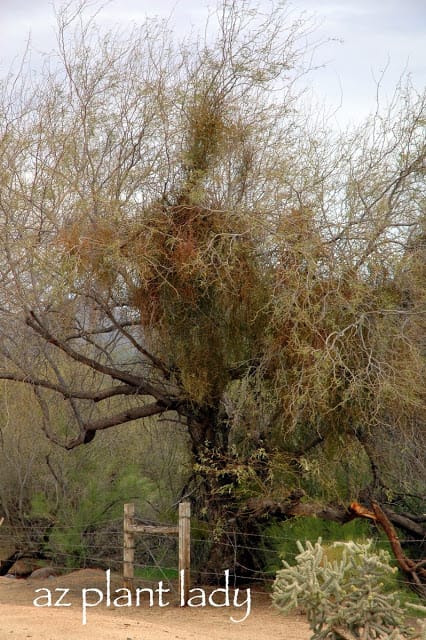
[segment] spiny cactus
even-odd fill
[[[353,542],[341,543],[334,543],[333,547],[341,547],[340,559],[329,561],[320,539],[314,544],[307,541],[305,547],[298,541],[299,554],[296,558],[296,563],[293,567],[284,561],[284,568],[277,573],[273,588],[273,602],[282,612],[288,612],[298,607],[302,607],[306,613],[308,621],[313,632],[312,640],[398,640],[420,637],[413,627],[408,627],[405,621],[407,613],[402,607],[396,593],[385,593],[383,580],[397,569],[390,567],[390,555],[381,549],[377,552],[372,551],[372,541],[362,544]]]

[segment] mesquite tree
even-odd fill
[[[327,121],[308,111],[298,92],[305,72],[307,22],[291,19],[281,5],[264,15],[245,1],[223,0],[204,36],[176,42],[167,25],[152,19],[125,36],[100,33],[83,3],[69,3],[58,15],[57,49],[35,77],[25,59],[19,73],[2,82],[0,104],[0,284],[1,378],[33,387],[42,426],[49,439],[68,450],[91,442],[98,432],[156,416],[179,422],[186,430],[194,468],[184,489],[220,540],[225,531],[252,532],[268,513],[283,517],[302,510],[301,495],[355,497],[360,489],[421,497],[422,457],[424,450],[425,299],[424,138],[425,99],[408,86],[401,89],[391,104],[355,131],[332,135]],[[55,424],[56,396],[67,406],[68,421]],[[321,514],[343,520],[343,511],[329,508]],[[253,566],[252,556],[240,558],[240,565]],[[330,474],[340,480],[330,487]]]

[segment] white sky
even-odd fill
[[[331,109],[342,104],[337,116],[339,122],[356,121],[375,108],[376,80],[386,71],[381,87],[382,98],[390,97],[402,73],[410,72],[415,87],[422,92],[426,82],[426,0],[316,0],[291,0],[295,15],[302,10],[316,15],[319,23],[315,38],[342,38],[342,43],[335,42],[328,44],[320,50],[316,62],[327,62],[326,68],[318,71],[310,78],[313,92],[319,102],[324,101]],[[0,77],[6,73],[13,58],[22,54],[29,31],[34,48],[46,51],[54,47],[53,25],[54,19],[51,0],[0,0]],[[124,25],[132,21],[140,22],[147,13],[168,16],[173,13],[172,21],[176,26],[177,33],[184,33],[190,25],[202,25],[207,14],[206,5],[214,6],[215,0],[120,0],[111,0],[100,15],[99,21],[104,21],[107,26],[116,23]],[[260,0],[260,5],[268,5],[268,0]]]

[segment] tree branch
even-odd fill
[[[136,326],[140,326],[140,321],[128,321],[122,323],[116,323],[107,327],[99,327],[92,330],[82,329],[79,331],[69,335],[64,340],[67,341],[85,338],[86,336],[93,335],[99,335],[113,332],[117,330],[117,324],[120,328],[127,327]]]
[[[417,537],[423,538],[426,537],[426,529],[421,524],[421,518],[415,520],[410,518],[407,514],[401,514],[397,513],[387,508],[382,510],[394,525]]]
[[[318,502],[302,502],[306,492],[300,489],[294,491],[281,500],[265,498],[254,498],[248,501],[245,508],[255,519],[262,519],[270,517],[282,520],[296,516],[317,517],[326,520],[331,520],[343,524],[357,517],[363,517],[377,521],[376,514],[354,501],[348,509],[342,506],[331,504],[325,505]],[[426,531],[420,524],[390,510],[386,510],[385,515],[391,523],[409,533],[422,538],[426,536]]]
[[[302,489],[294,491],[287,497],[281,501],[272,499],[262,498],[255,498],[248,501],[246,511],[250,512],[251,516],[257,519],[262,519],[272,517],[280,520],[284,520],[296,516],[301,516],[318,517],[322,519],[335,521],[343,524],[351,519],[351,515],[349,511],[343,507],[332,505],[325,505],[315,502],[301,502],[306,493]]]
[[[133,347],[143,355],[158,369],[162,372],[166,379],[170,377],[170,371],[162,361],[147,350],[125,329],[123,325],[116,320],[111,310],[102,301],[96,300],[97,303],[101,305],[103,310],[110,319],[115,327],[117,331],[121,332],[124,337],[128,340]]]
[[[417,563],[405,555],[402,548],[401,543],[390,519],[377,502],[372,501],[372,512],[355,502],[351,504],[350,509],[356,516],[371,519],[380,524],[388,538],[393,552],[398,563],[402,571],[408,576],[411,585],[416,592],[423,597],[426,597],[426,570],[424,567],[425,560],[420,560]]]
[[[30,311],[26,318],[26,324],[47,341],[57,347],[74,360],[110,377],[121,381],[136,388],[138,392],[155,397],[157,399],[163,399],[163,394],[158,387],[150,384],[143,378],[103,364],[76,351],[67,344],[54,336],[42,323],[33,311]]]
[[[118,385],[99,391],[93,392],[71,389],[66,386],[56,384],[44,379],[24,375],[0,372],[0,379],[13,381],[21,383],[27,384],[33,387],[39,387],[54,391],[61,394],[65,398],[71,398],[87,400],[91,400],[97,402],[119,395],[135,395],[138,393],[134,386],[128,385]]]
[[[103,430],[135,420],[163,413],[170,408],[166,405],[158,401],[138,407],[131,408],[119,413],[99,419],[89,423],[84,424],[84,432],[79,434],[76,438],[67,443],[64,447],[68,450],[75,448],[82,444],[86,444],[93,439],[97,431]]]

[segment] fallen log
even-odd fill
[[[361,517],[361,513],[356,513],[351,507],[346,508],[339,504],[326,504],[314,501],[306,501],[306,493],[300,489],[294,491],[281,500],[266,498],[254,498],[248,501],[241,513],[249,513],[251,517],[261,521],[272,517],[278,520],[284,520],[296,516],[315,517],[344,524],[356,517]],[[415,538],[426,538],[426,529],[420,522],[410,519],[407,514],[399,514],[387,508],[384,512],[391,523]],[[370,514],[370,519],[375,520],[374,513],[357,503],[351,503],[358,505],[358,509],[363,509]]]
[[[426,539],[426,532],[422,524],[411,519],[406,514],[402,515],[390,510],[383,510],[377,502],[372,501],[372,510],[356,502],[352,503],[349,508],[334,504],[325,505],[314,501],[306,501],[306,496],[303,490],[299,489],[289,494],[281,500],[266,498],[254,498],[248,501],[245,508],[245,513],[249,513],[250,517],[260,522],[264,521],[269,518],[274,518],[279,521],[289,519],[296,516],[315,517],[325,520],[331,520],[343,524],[359,517],[366,518],[372,520],[382,527],[390,542],[391,547],[399,566],[408,579],[410,585],[421,597],[426,598],[426,559],[421,559],[416,562],[405,555],[394,525],[405,532],[410,536],[414,536],[418,539]]]

